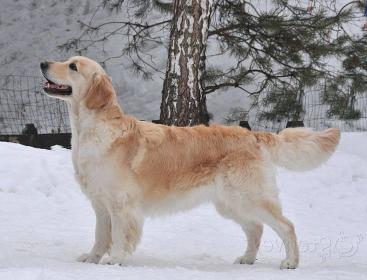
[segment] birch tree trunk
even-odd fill
[[[208,30],[210,21],[210,17],[213,5],[213,0],[175,0],[174,5],[174,15],[171,27],[167,69],[163,87],[160,119],[163,124],[181,126],[190,126],[200,124],[207,124],[209,121],[205,96],[203,93],[203,74],[205,70],[206,51]]]

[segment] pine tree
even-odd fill
[[[208,27],[210,23],[210,18],[213,0],[176,0],[174,6],[174,14],[171,26],[170,39],[167,68],[162,92],[161,113],[160,119],[167,125],[174,125],[181,126],[194,125],[202,123],[206,124],[209,122],[205,99],[203,92],[203,81],[202,77],[205,70],[206,51]]]
[[[329,117],[336,117],[345,120],[355,120],[361,118],[361,112],[354,107],[357,96],[366,92],[367,78],[367,55],[366,51],[367,41],[367,37],[366,35],[353,41],[347,40],[341,44],[341,51],[344,56],[342,67],[343,71],[333,76],[328,78],[323,96],[322,96],[324,103],[329,104],[330,108],[327,113]],[[337,40],[345,40],[344,38],[340,38]]]
[[[273,0],[256,1],[252,0],[220,0],[206,1],[192,0],[188,1],[178,0],[171,2],[156,0],[104,0],[104,7],[120,12],[129,10],[127,19],[120,22],[107,22],[97,25],[82,23],[83,32],[80,37],[72,39],[61,47],[65,49],[74,48],[82,53],[92,46],[101,44],[115,36],[114,32],[105,32],[104,28],[113,26],[116,30],[123,31],[128,39],[121,55],[130,57],[134,71],[142,74],[145,79],[151,77],[152,71],[160,71],[147,55],[151,46],[163,46],[168,41],[167,69],[163,88],[161,112],[161,121],[166,124],[189,125],[208,122],[205,101],[207,95],[218,90],[227,90],[234,87],[242,90],[253,98],[254,105],[265,104],[270,110],[261,117],[273,120],[298,118],[303,115],[302,96],[307,88],[325,81],[325,93],[322,100],[331,106],[328,115],[340,118],[358,118],[358,112],[353,112],[353,97],[364,91],[366,76],[367,35],[363,33],[350,32],[347,27],[354,19],[357,13],[362,14],[364,1],[351,1],[342,6],[337,0],[312,1],[313,5],[308,7],[303,1]],[[178,29],[183,18],[187,21],[195,17],[197,13],[202,13],[207,23],[207,31],[198,25],[196,30]],[[184,72],[178,70],[177,66],[181,67],[178,57],[188,61],[193,61],[193,65],[186,64]],[[206,14],[196,4],[200,2],[210,6],[210,14]],[[211,60],[205,55],[206,43],[215,54]],[[177,41],[184,39],[190,43],[181,49],[177,49]],[[200,44],[193,44],[200,29],[202,37]],[[341,61],[341,67],[330,67],[330,61]],[[189,73],[195,77],[194,84],[188,77]],[[161,14],[161,21],[157,21],[157,16],[151,16]],[[215,61],[225,61],[225,64],[219,64]]]

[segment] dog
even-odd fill
[[[67,101],[72,133],[72,160],[75,172],[75,177],[86,197],[90,200],[96,216],[95,243],[90,252],[79,257],[78,261],[91,263],[112,264],[123,264],[128,256],[134,252],[142,235],[144,217],[161,215],[190,209],[205,202],[213,202],[219,214],[239,224],[247,237],[247,247],[244,255],[238,258],[234,263],[251,264],[255,262],[263,231],[263,224],[267,224],[279,235],[285,246],[286,258],[281,261],[280,269],[295,269],[299,262],[299,253],[294,226],[282,213],[275,178],[277,165],[293,171],[311,170],[326,162],[336,149],[340,138],[340,130],[332,128],[319,133],[305,128],[288,128],[277,134],[266,132],[253,132],[240,127],[230,127],[221,125],[185,127],[166,126],[138,120],[130,116],[124,114],[117,101],[117,97],[109,77],[98,63],[85,57],[75,56],[64,62],[42,62],[40,66],[43,75],[47,81],[43,88],[47,95]]]

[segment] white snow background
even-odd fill
[[[257,262],[253,266],[232,264],[236,258],[245,252],[245,236],[236,224],[219,216],[211,205],[204,205],[194,210],[167,217],[146,220],[142,241],[135,253],[125,266],[109,266],[79,263],[74,260],[81,254],[88,251],[93,245],[95,217],[91,207],[74,180],[70,151],[59,147],[54,147],[51,151],[32,148],[10,143],[0,143],[0,279],[32,280],[37,279],[79,279],[254,279],[367,279],[367,151],[365,147],[367,133],[344,133],[339,147],[335,155],[319,169],[304,173],[293,173],[279,169],[278,184],[285,214],[294,222],[301,252],[300,267],[295,270],[279,270],[279,264],[284,255],[284,249],[279,238],[266,226]]]

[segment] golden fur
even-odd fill
[[[330,129],[323,132],[313,132],[305,128],[287,129],[278,135],[267,132],[254,132],[238,127],[228,127],[219,125],[188,127],[172,127],[140,121],[124,114],[118,105],[116,95],[110,80],[98,64],[84,57],[74,57],[63,63],[55,62],[51,63],[46,78],[72,86],[73,92],[70,97],[56,96],[68,102],[72,132],[72,152],[76,178],[85,194],[89,198],[96,213],[96,242],[91,252],[80,257],[80,261],[99,263],[106,251],[110,253],[100,262],[107,264],[122,263],[135,249],[141,236],[144,216],[156,215],[189,209],[203,202],[212,201],[220,214],[240,224],[247,236],[248,244],[245,255],[237,259],[237,263],[254,264],[260,243],[264,223],[273,228],[284,242],[286,251],[286,259],[282,261],[281,268],[294,268],[298,265],[299,257],[295,231],[292,223],[283,216],[275,183],[275,165],[298,171],[313,169],[327,160],[335,150],[341,134],[338,129]],[[78,73],[73,73],[67,66],[72,62],[77,63]]]

